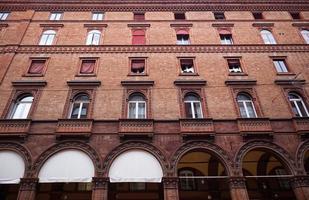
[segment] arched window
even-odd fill
[[[195,176],[193,171],[188,169],[182,169],[180,170],[179,171],[179,177],[181,177],[180,182],[180,189],[183,190],[196,190],[196,185],[194,177]]]
[[[80,94],[76,96],[75,97],[72,103],[71,107],[71,111],[69,117],[69,118],[74,119],[82,119],[87,118],[88,110],[90,101],[88,96],[85,94]]]
[[[269,30],[262,30],[260,33],[265,44],[276,44],[276,41],[272,34]]]
[[[253,102],[250,96],[246,94],[242,93],[241,93],[237,95],[237,101],[240,112],[241,117],[244,118],[256,118],[257,116]]]
[[[307,108],[303,100],[298,94],[291,92],[288,95],[289,100],[291,104],[293,113],[298,117],[307,117],[309,116]]]
[[[179,30],[179,32],[178,30],[176,34],[177,38],[177,44],[180,45],[186,45],[190,44],[189,35],[189,33],[185,30]]]
[[[303,37],[307,44],[309,44],[309,30],[302,30],[301,33]]]
[[[201,107],[201,103],[200,98],[193,94],[188,94],[190,95],[186,95],[184,99],[185,110],[185,114],[186,118],[203,118],[202,108]]]
[[[52,45],[56,34],[56,31],[52,30],[47,30],[45,31],[44,31],[42,35],[40,40],[39,45]]]
[[[100,41],[101,33],[99,30],[93,30],[89,32],[87,38],[86,45],[99,45]]]
[[[24,95],[18,99],[13,106],[12,110],[9,117],[11,119],[26,119],[28,116],[34,99],[35,98],[31,95],[24,96]]]
[[[128,118],[135,119],[142,119],[146,118],[146,102],[144,97],[140,94],[134,94],[130,96],[128,104]]]

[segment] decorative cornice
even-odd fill
[[[141,81],[129,80],[124,80],[126,81],[121,81],[121,85],[124,86],[152,86],[154,85],[154,81],[148,80],[150,81],[146,80]]]
[[[130,27],[134,27],[132,28],[139,27],[150,27],[151,25],[150,24],[140,23],[135,23],[133,24],[129,24],[126,26]]]
[[[171,23],[170,26],[175,28],[175,27],[179,28],[177,27],[183,27],[181,28],[186,27],[193,27],[193,24],[191,23]]]
[[[89,28],[96,28],[98,27],[103,28],[101,27],[106,28],[108,25],[104,23],[105,24],[101,23],[91,23],[87,24],[84,24],[84,27]]]
[[[274,25],[274,23],[268,23],[265,22],[261,23],[253,23],[252,26],[255,27],[273,27]]]
[[[305,22],[300,22],[298,23],[292,23],[292,26],[297,27],[309,27],[309,23]]]
[[[70,80],[72,81],[67,81],[67,85],[70,86],[99,86],[101,85],[101,81],[97,80]]]
[[[218,28],[219,26],[219,28],[234,27],[234,24],[232,23],[214,23],[213,22],[212,27],[214,27]]]
[[[242,79],[237,80],[239,79],[234,79],[232,80],[226,80],[225,83],[227,85],[256,85],[257,80],[256,82],[256,80]]]
[[[40,24],[40,27],[62,27],[60,28],[64,27],[64,24],[52,23],[47,23],[43,24]]]
[[[306,80],[302,79],[278,79],[274,81],[275,84],[280,85],[302,85],[306,83]]]
[[[207,81],[205,80],[175,80],[174,83],[175,85],[180,86],[195,85],[203,86],[206,85]]]
[[[23,86],[29,87],[30,86],[43,87],[47,85],[47,82],[44,80],[18,80],[16,81],[12,81],[12,84],[14,87]]]

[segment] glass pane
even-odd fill
[[[47,37],[49,37],[45,34],[43,34],[40,41],[39,45],[45,45],[47,40]]]
[[[145,112],[146,114],[145,109],[145,103],[139,102],[138,105],[138,118],[140,119],[145,118]]]
[[[185,103],[185,110],[186,118],[193,118],[192,110],[191,105],[191,103]]]
[[[238,101],[245,100],[243,101],[247,100],[251,100],[252,99],[248,96],[243,94],[239,94],[237,97],[237,101]]]
[[[240,110],[240,114],[242,118],[247,118],[246,109],[245,111],[244,103],[242,102],[238,102],[238,105]]]
[[[298,111],[296,106],[296,102],[295,101],[291,101],[292,110],[295,116],[299,117],[300,115]]]
[[[98,33],[94,34],[93,40],[92,43],[94,45],[99,45],[100,38],[100,34],[96,34]]]
[[[194,102],[193,105],[194,105],[195,117],[196,118],[202,118],[203,117],[202,114],[201,106],[200,102]]]
[[[248,110],[249,118],[255,118],[256,116],[255,111],[253,107],[253,103],[251,102],[246,102],[247,110]]]
[[[54,37],[54,35],[49,35],[48,34],[47,39],[45,44],[48,45],[52,45]]]
[[[81,112],[80,117],[81,118],[86,118],[87,116],[87,112],[89,104],[90,103],[83,103]]]
[[[192,95],[187,95],[184,100],[187,101],[199,101],[199,100],[196,96]]]
[[[135,117],[136,109],[136,103],[135,102],[133,103],[129,102],[129,113],[128,117],[131,118],[137,118]]]
[[[92,43],[93,34],[91,33],[89,33],[87,37],[86,45],[91,45]]]
[[[144,101],[144,98],[140,95],[132,95],[134,96],[130,96],[130,101]]]
[[[18,103],[16,106],[16,107],[12,116],[12,119],[26,119],[30,110],[32,103]]]
[[[307,117],[308,115],[302,102],[303,101],[297,101],[297,104],[299,109],[301,113],[302,118],[303,117]]]
[[[79,110],[80,108],[80,104],[78,103],[74,103],[73,105],[72,112],[70,118],[75,119],[79,118],[78,117]]]

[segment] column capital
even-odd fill
[[[298,176],[292,177],[290,181],[291,183],[292,188],[307,187],[309,187],[309,176],[303,175],[305,176]]]
[[[178,187],[179,178],[177,177],[163,177],[163,180],[164,188],[175,189],[179,188]]]
[[[35,191],[36,189],[37,184],[39,180],[38,178],[21,178],[20,185],[20,191]]]
[[[245,189],[246,187],[246,179],[243,177],[230,177],[228,181],[231,189]]]
[[[106,189],[108,185],[109,179],[108,177],[93,177],[92,180],[92,184],[93,182],[92,187],[94,189]]]

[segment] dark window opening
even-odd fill
[[[174,13],[175,20],[185,20],[186,19],[185,14],[186,13]]]
[[[252,13],[252,14],[255,20],[256,18],[258,20],[259,19],[263,19],[263,15],[262,12],[256,12]]]
[[[131,61],[131,72],[135,74],[141,74],[145,73],[145,60],[137,59],[135,59]]]
[[[80,73],[83,74],[93,74],[94,72],[94,71],[96,60],[82,60],[81,68],[80,69]]]
[[[225,16],[223,12],[214,12],[214,16],[216,20],[224,20],[225,18]]]
[[[291,12],[290,14],[292,18],[296,20],[301,19],[301,16],[299,12]]]
[[[228,59],[228,65],[230,74],[231,73],[242,73],[242,71],[241,64],[239,59]]]
[[[181,59],[180,61],[181,69],[181,73],[186,74],[195,73],[194,65],[193,60],[194,59]]]

